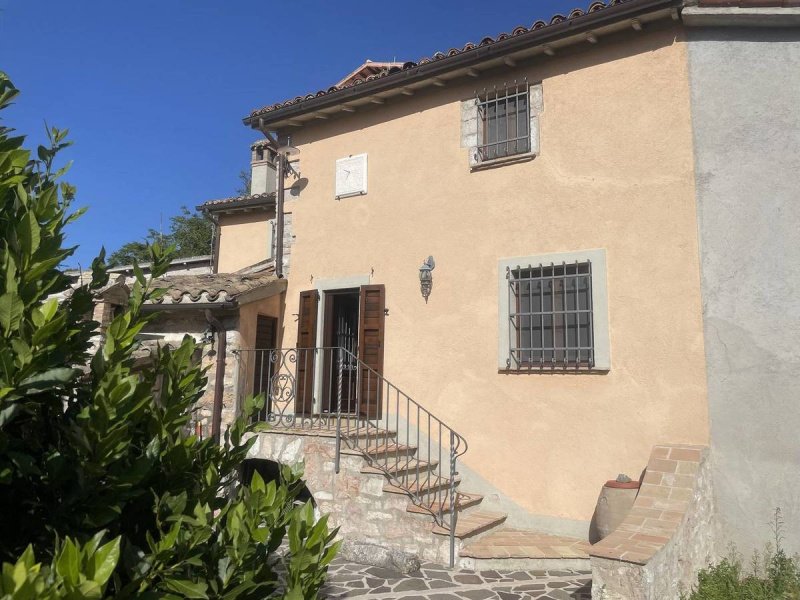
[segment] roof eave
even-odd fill
[[[276,203],[273,193],[269,198],[256,198],[239,201],[221,202],[216,204],[204,203],[196,206],[196,210],[207,213],[226,212],[237,211],[241,210],[266,209],[274,208]]]
[[[276,279],[264,285],[242,293],[236,296],[235,300],[239,305],[243,305],[274,296],[284,292],[288,285],[287,279]]]
[[[609,7],[490,44],[472,49],[453,56],[440,59],[354,86],[332,92],[267,112],[248,115],[243,120],[244,124],[258,130],[310,113],[333,107],[397,88],[402,88],[426,80],[431,80],[451,72],[468,69],[527,48],[549,45],[564,39],[618,23],[636,19],[653,12],[681,8],[683,0],[635,0],[630,2]]]
[[[223,310],[230,311],[238,308],[239,304],[236,299],[223,302],[190,302],[184,303],[180,302],[174,303],[146,303],[141,306],[143,312],[160,312],[192,310],[204,310],[208,309],[213,310]]]

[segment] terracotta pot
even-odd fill
[[[639,481],[622,482],[611,480],[606,482],[602,489],[596,505],[594,524],[598,541],[606,537],[620,525],[631,508],[638,493],[639,487]]]

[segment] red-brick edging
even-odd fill
[[[670,541],[684,517],[692,499],[700,463],[708,449],[704,446],[688,445],[658,445],[653,448],[639,493],[630,511],[618,528],[605,538],[590,548],[590,556],[644,565],[663,547]]]

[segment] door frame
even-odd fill
[[[355,288],[359,289],[365,285],[370,285],[370,275],[355,275],[338,278],[324,279],[316,279],[314,288],[318,291],[320,300],[317,309],[317,348],[323,348],[325,324],[324,326],[325,310],[329,297],[333,293]],[[314,368],[314,375],[313,409],[314,414],[320,414],[322,407],[322,395],[324,388],[324,370],[323,361],[316,361]]]

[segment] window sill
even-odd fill
[[[484,161],[470,166],[470,171],[472,172],[494,168],[508,164],[512,164],[530,161],[537,157],[537,153],[533,152],[528,152]]]
[[[556,367],[537,367],[529,368],[525,367],[517,369],[498,368],[498,374],[507,375],[532,375],[536,374],[559,375],[607,375],[611,368],[596,367],[575,369],[574,367],[570,368]]]

